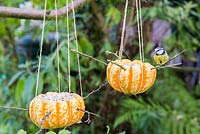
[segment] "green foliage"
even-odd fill
[[[60,129],[59,134],[70,134],[72,133],[68,130],[61,130]]]
[[[106,17],[105,24],[109,26],[116,25],[120,22],[121,18],[121,13],[118,9],[114,7],[110,7],[106,14]]]
[[[95,45],[90,42],[89,41],[86,37],[82,37],[80,40],[79,44],[81,48],[82,52],[92,56],[94,55],[94,47],[93,49],[94,46]]]
[[[149,103],[144,102],[140,97],[139,101],[134,100],[129,98],[122,100],[121,103],[121,110],[115,122],[114,127],[116,127],[120,125],[123,126],[123,123],[128,122],[130,123],[132,127],[131,126],[132,133],[153,133],[166,134],[171,133],[175,134],[177,133],[182,134],[185,132],[188,134],[194,134],[200,130],[196,117],[191,117],[192,112],[190,113],[185,113],[179,109],[173,110],[168,106],[166,104],[164,107],[159,104],[155,103],[154,104],[152,99]]]
[[[198,49],[200,45],[199,46],[200,43],[198,39],[199,38],[198,34],[198,30],[200,30],[199,24],[200,16],[195,13],[199,9],[198,4],[198,3],[192,1],[188,2],[179,3],[178,6],[171,6],[172,4],[173,3],[168,0],[160,2],[158,2],[154,7],[150,8],[144,8],[143,12],[145,20],[146,19],[151,19],[158,18],[164,20],[171,23],[172,24],[174,29],[175,29],[171,36],[169,38],[165,39],[164,44],[167,44],[168,49],[171,50],[175,48],[175,47],[184,50],[182,49],[189,50],[196,50]]]
[[[133,133],[154,133],[165,134],[171,133],[175,134],[177,133],[181,134],[185,133],[190,134],[194,134],[200,130],[200,126],[196,124],[198,124],[198,120],[197,118],[200,113],[198,109],[199,105],[199,100],[197,100],[188,92],[184,86],[184,84],[181,79],[175,76],[170,77],[171,72],[168,70],[162,70],[162,73],[158,75],[159,82],[158,80],[150,92],[151,98],[144,99],[141,97],[137,100],[132,99],[126,97],[122,98],[120,111],[116,120],[114,124],[114,127],[121,125],[125,122],[129,122],[131,124]],[[166,79],[169,78],[171,79]]]
[[[16,133],[19,134],[27,134],[26,131],[25,131],[22,129],[21,129]]]
[[[55,132],[51,131],[47,132],[44,134],[57,134]]]

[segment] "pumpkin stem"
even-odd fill
[[[107,54],[114,55],[116,57],[118,58],[116,59],[120,59],[118,55],[117,56],[118,52],[117,50],[115,53],[114,53],[110,51],[106,51]],[[122,51],[129,60],[130,58],[128,54],[127,54],[125,50]]]
[[[124,70],[125,72],[126,70],[126,68],[125,68],[121,65],[117,63],[110,60],[106,60],[109,62],[118,66]]]

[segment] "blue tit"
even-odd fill
[[[167,53],[163,48],[159,47],[155,49],[154,57],[154,61],[157,62],[155,63],[161,65],[167,63],[169,59],[169,57]]]

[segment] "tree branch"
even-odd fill
[[[200,68],[195,67],[181,66],[179,69],[173,68],[180,72],[200,72]]]
[[[9,7],[0,6],[0,17],[13,18],[26,19],[43,20],[43,14],[44,10],[28,9],[23,9],[19,8]],[[74,3],[75,4],[71,3],[69,5],[64,7],[57,10],[58,17],[65,16],[68,10],[70,13],[72,10],[73,9],[74,9],[80,6],[87,1],[89,0],[75,0]],[[51,20],[49,19],[54,19],[56,16],[56,10],[48,10],[46,13],[46,19]]]

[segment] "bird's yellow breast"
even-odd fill
[[[163,64],[167,63],[167,62],[169,59],[169,57],[167,53],[166,53],[162,55],[158,55],[154,54],[154,60],[156,63],[157,64]]]

